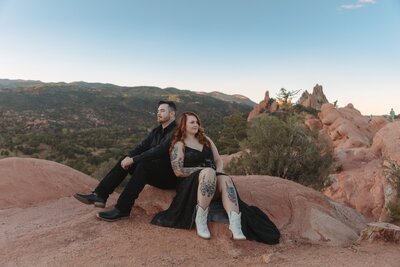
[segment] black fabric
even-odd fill
[[[137,164],[133,164],[126,170],[121,167],[121,162],[125,157],[124,155],[124,157],[120,159],[117,163],[107,174],[100,182],[96,188],[95,188],[94,192],[106,201],[107,201],[108,198],[121,183],[126,177],[129,173],[132,174]]]
[[[174,130],[176,126],[176,121],[172,121],[165,129],[161,125],[153,129],[147,137],[139,144],[132,150],[127,154],[137,163],[144,160],[152,160],[160,158],[169,158],[169,148],[171,144],[172,135]]]
[[[134,171],[131,178],[120,195],[118,199],[117,203],[115,207],[124,213],[130,212],[133,206],[135,201],[146,184],[154,186],[161,189],[175,189],[177,184],[177,179],[175,175],[172,170],[170,162],[165,160],[163,161],[160,160],[156,161],[143,161],[136,164]]]
[[[176,126],[176,122],[172,121],[165,129],[161,125],[153,129],[151,133],[138,145],[129,153],[129,157],[133,157],[134,163],[126,170],[121,167],[121,162],[126,156],[122,157],[118,162],[100,182],[94,191],[98,195],[106,201],[111,193],[121,184],[129,173],[132,177],[126,186],[118,199],[117,206],[121,211],[128,212],[132,209],[133,203],[146,184],[149,184],[162,189],[172,189],[176,187],[177,180],[172,170],[169,157],[169,148],[171,144],[171,140],[172,134]]]
[[[195,207],[197,203],[197,198],[199,170],[185,178],[178,178],[177,193],[168,209],[159,213],[152,219],[151,223],[156,225],[175,228],[190,229],[193,227],[195,214]],[[275,244],[279,243],[280,233],[272,221],[257,207],[248,205],[240,199],[239,193],[237,192],[239,205],[239,209],[242,214],[241,219],[242,231],[248,240],[253,240],[268,244]],[[200,166],[208,160],[212,159],[212,153],[210,148],[204,146],[203,150],[201,151],[187,147],[185,147],[184,167],[193,167]],[[218,175],[223,173],[216,173]]]
[[[144,161],[132,164],[127,171],[121,167],[122,158],[101,181],[94,191],[95,193],[106,201],[111,193],[117,188],[128,174],[133,175],[120,195],[116,207],[121,211],[126,213],[130,212],[135,201],[146,184],[154,186],[161,189],[175,189],[177,184],[177,178],[173,172],[169,160],[162,160]]]

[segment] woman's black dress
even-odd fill
[[[189,176],[184,178],[179,178],[176,195],[168,209],[159,213],[152,219],[151,223],[157,225],[167,227],[187,229],[191,229],[194,225],[195,209],[197,202],[198,182],[199,170]],[[242,213],[241,218],[242,231],[248,240],[253,240],[269,244],[275,244],[279,243],[280,233],[272,221],[257,207],[248,205],[240,199],[238,192],[237,193],[240,213]],[[213,165],[213,158],[211,149],[205,146],[202,151],[197,150],[189,147],[185,147],[184,167],[197,167],[201,166],[210,167],[210,164]]]

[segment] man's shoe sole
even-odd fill
[[[85,198],[83,198],[76,194],[72,195],[79,201],[83,203],[89,205],[93,205],[93,203],[95,207],[103,208],[105,207],[105,203],[99,202],[92,202],[88,200]]]
[[[105,203],[101,202],[94,202],[94,206],[100,208],[105,208]]]
[[[96,214],[96,217],[101,220],[109,222],[114,222],[116,221],[129,219],[130,218],[129,214],[128,216],[119,217],[115,219],[109,219],[101,217],[100,216],[99,214]]]

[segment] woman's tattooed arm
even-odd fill
[[[171,165],[174,172],[176,176],[181,177],[186,177],[195,172],[199,170],[203,169],[203,167],[184,167],[184,158],[183,145],[180,141],[174,145],[171,155]]]

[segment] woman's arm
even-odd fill
[[[223,172],[223,164],[222,159],[221,159],[217,148],[212,140],[207,136],[207,139],[210,141],[212,153],[213,153],[214,162],[216,166],[216,172]]]
[[[174,146],[171,155],[171,165],[174,172],[176,176],[181,177],[186,177],[195,172],[199,170],[201,170],[205,168],[203,167],[184,167],[184,147],[182,142],[177,142]]]

